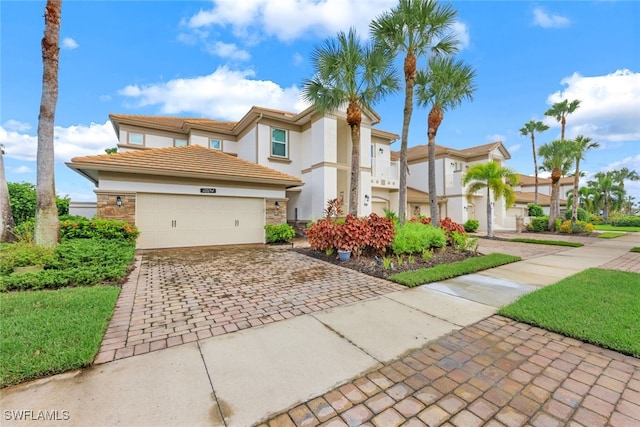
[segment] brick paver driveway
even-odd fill
[[[373,297],[406,288],[399,285],[319,261],[289,250],[285,247],[235,247],[196,248],[147,251],[142,253],[136,270],[124,285],[108,329],[94,363],[102,363],[215,336]]]

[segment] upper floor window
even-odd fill
[[[143,134],[137,133],[133,133],[129,132],[128,135],[128,143],[130,144],[139,145],[143,145],[144,143],[144,138]]]
[[[271,155],[277,157],[288,157],[288,152],[287,131],[280,129],[272,128],[271,147]]]
[[[188,145],[188,141],[185,139],[174,139],[174,146],[177,147],[187,146]]]
[[[222,141],[218,139],[210,139],[209,142],[209,148],[215,150],[222,150]]]

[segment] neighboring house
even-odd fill
[[[535,202],[535,177],[521,174],[519,177],[519,184],[514,187],[516,198],[516,204],[508,210],[508,215],[513,216],[528,216],[528,210],[527,205]],[[548,215],[550,210],[551,179],[538,177],[538,204],[542,207],[544,212]],[[560,181],[560,214],[563,216],[567,208],[567,202],[568,192],[573,190],[573,177],[563,177]]]
[[[344,111],[321,115],[311,108],[297,114],[258,107],[254,107],[237,122],[224,122],[209,119],[111,114],[110,118],[119,140],[119,153],[73,158],[67,165],[94,183],[96,187],[98,217],[121,219],[137,225],[141,231],[138,248],[152,248],[264,242],[264,224],[301,223],[321,218],[328,199],[341,198],[348,207],[351,157],[351,136]],[[362,112],[358,214],[364,216],[374,212],[384,215],[384,209],[398,206],[398,161],[392,161],[390,146],[399,135],[371,128],[381,120],[375,112]]]
[[[473,194],[469,200],[466,190],[461,184],[463,174],[472,164],[484,163],[494,159],[503,167],[505,161],[512,158],[501,141],[460,150],[436,145],[436,174],[439,214],[440,218],[449,217],[456,222],[462,224],[469,219],[478,219],[482,228],[486,227],[486,189]],[[408,215],[415,218],[419,215],[430,216],[428,185],[428,145],[419,145],[408,148],[407,155],[409,172],[407,180],[408,187]],[[515,228],[515,218],[507,216],[504,200],[500,199],[495,203],[493,223],[496,229],[507,228]],[[394,159],[399,157],[399,152],[394,152]]]

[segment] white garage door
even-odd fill
[[[214,196],[196,196],[138,193],[136,204],[136,224],[141,232],[136,245],[142,249],[214,245],[257,243],[264,243],[264,225],[265,217],[264,199]]]

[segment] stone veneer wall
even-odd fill
[[[287,222],[287,199],[266,199],[266,225],[277,225],[282,224]],[[276,207],[276,202],[278,202],[279,207]]]
[[[103,219],[111,219],[125,221],[132,225],[135,225],[136,199],[136,193],[106,193],[96,192],[97,198],[97,217]],[[116,202],[117,196],[120,196],[122,201],[122,205],[118,207]]]

